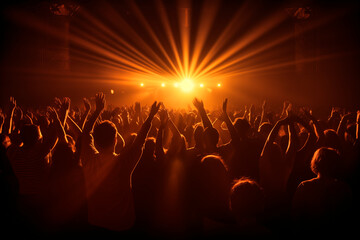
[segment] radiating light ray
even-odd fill
[[[209,34],[212,25],[215,19],[219,4],[219,1],[214,1],[209,7],[203,6],[200,17],[198,30],[196,34],[196,38],[193,55],[191,56],[189,74],[191,76],[195,76],[194,72],[198,62],[201,52],[204,47],[204,44]],[[205,5],[205,1],[203,4]]]
[[[135,47],[124,39],[120,37],[110,29],[103,23],[97,19],[93,17],[88,13],[84,10],[84,15],[87,19],[91,20],[93,24],[94,24],[111,36],[115,38],[118,43],[117,45],[121,47],[122,51],[126,53],[128,53],[127,49],[131,50],[133,52],[144,60],[145,60],[150,63],[150,64],[156,68],[160,67],[162,67],[157,65],[157,64],[147,57],[142,53]],[[130,25],[119,16],[118,20],[119,20],[123,28],[125,28],[129,35],[130,35],[136,39],[146,50],[150,52],[151,56],[157,60],[158,61],[163,63],[162,66],[166,66],[166,65],[162,60],[144,41],[131,27]],[[123,47],[122,48],[119,44],[119,43],[125,46]]]
[[[189,29],[190,15],[189,6],[187,2],[184,8],[179,8],[179,15],[178,13],[180,25],[179,23],[180,30],[179,28],[181,38],[182,52],[182,64],[184,68],[184,77],[188,77],[189,75],[189,50],[190,52],[189,46],[190,42]]]
[[[341,16],[345,12],[341,11],[331,15],[331,17],[325,19],[321,19],[318,21],[308,25],[303,28],[302,31],[296,32],[294,31],[283,34],[279,37],[274,39],[274,40],[263,45],[253,49],[249,53],[245,54],[233,54],[235,55],[239,55],[228,61],[225,60],[222,64],[218,64],[210,70],[198,76],[205,78],[214,74],[221,74],[226,73],[227,69],[233,66],[238,69],[242,67],[237,65],[240,62],[246,62],[247,59],[272,48],[277,46],[291,39],[296,38],[299,34],[303,34],[314,29],[319,27]],[[261,59],[258,60],[261,61]]]
[[[165,29],[166,34],[171,45],[172,50],[176,60],[177,66],[181,74],[181,76],[185,76],[185,73],[184,68],[181,61],[179,51],[176,42],[174,38],[174,35],[170,25],[170,23],[168,15],[165,10],[165,8],[161,0],[158,0],[156,1],[157,5],[157,9],[158,11]]]
[[[220,65],[227,59],[228,59],[244,48],[251,43],[269,31],[279,24],[281,22],[285,20],[287,16],[284,14],[274,14],[276,15],[272,15],[270,19],[266,19],[262,22],[261,26],[263,27],[253,29],[247,36],[245,39],[240,39],[231,47],[226,51],[225,51],[215,60],[210,64],[208,64],[206,68],[200,73],[199,72],[199,76],[201,76],[215,67]]]
[[[163,45],[150,25],[148,21],[141,12],[137,5],[133,2],[130,3],[132,3],[131,5],[134,11],[134,12],[138,17],[142,23],[145,27],[148,32],[153,38],[157,46],[165,57],[167,61],[171,66],[172,68],[169,70],[175,75],[181,76],[180,75],[180,74],[169,55],[166,51]]]

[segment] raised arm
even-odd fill
[[[156,100],[152,105],[150,111],[150,112],[147,118],[141,127],[135,139],[130,148],[129,153],[131,156],[127,157],[128,162],[129,160],[129,165],[128,165],[131,170],[136,166],[139,160],[142,153],[142,148],[145,142],[146,137],[150,129],[151,125],[151,123],[155,115],[158,111],[161,103],[157,103]]]
[[[360,120],[360,110],[357,111],[356,124],[356,141],[359,141],[360,139],[360,126],[359,128]]]
[[[56,130],[56,134],[59,140],[59,142],[64,143],[68,143],[68,142],[65,131],[61,122],[59,118],[58,114],[54,108],[50,107],[48,107],[48,111],[50,115],[50,118],[53,122],[54,126]]]
[[[158,161],[161,162],[165,159],[165,154],[163,146],[163,133],[165,128],[166,128],[168,120],[168,114],[166,110],[164,109],[159,112],[159,114],[161,123],[157,134],[156,141],[155,155]]]
[[[209,118],[208,117],[204,107],[203,101],[196,98],[194,98],[193,103],[194,106],[196,107],[201,118],[203,123],[204,129],[208,127],[212,127],[212,124]]]
[[[91,110],[91,106],[90,102],[87,98],[83,98],[84,105],[85,107],[85,111],[81,117],[78,127],[80,127],[80,129],[83,129],[84,127],[84,125],[86,121]]]
[[[346,127],[348,120],[349,120],[354,117],[354,114],[353,113],[350,113],[343,115],[340,121],[337,129],[337,133],[340,138],[341,139],[343,140],[341,141],[345,141],[344,136],[346,128]]]
[[[10,135],[12,131],[13,119],[14,111],[16,107],[16,101],[14,97],[10,97],[9,108],[7,113],[6,116],[4,124],[4,133]]]
[[[227,113],[227,103],[228,99],[226,98],[223,103],[222,111],[222,115],[221,117],[225,122],[230,133],[232,141],[235,143],[239,143],[240,141],[239,135],[238,135],[236,130]]]
[[[286,163],[287,163],[292,165],[295,159],[296,151],[297,153],[298,141],[297,134],[294,126],[295,122],[295,118],[291,117],[290,117],[289,121],[288,130],[289,137],[288,138],[288,145],[287,149],[285,153],[285,157]]]
[[[87,135],[90,134],[93,129],[95,123],[102,112],[104,110],[106,101],[104,93],[101,92],[96,94],[95,99],[96,104],[96,108],[92,115],[91,116],[85,124],[83,131],[83,135]]]
[[[135,147],[139,147],[141,148],[145,141],[145,139],[151,126],[151,123],[155,115],[158,111],[161,103],[157,103],[157,101],[155,101],[152,105],[150,111],[150,112],[147,118],[141,127],[135,139],[133,144]]]
[[[82,130],[81,129],[76,123],[70,116],[68,116],[66,122],[67,123],[69,127],[69,131],[74,139],[76,141],[82,133]]]

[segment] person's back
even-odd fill
[[[29,124],[23,127],[20,132],[20,136],[23,143],[23,146],[11,145],[8,149],[7,154],[19,184],[19,189],[18,208],[26,224],[31,224],[34,226],[28,226],[33,230],[39,230],[44,227],[44,215],[45,196],[47,184],[48,171],[49,167],[48,162],[49,161],[48,156],[55,142],[52,136],[46,139],[41,139],[41,133],[39,127],[35,125]]]
[[[317,174],[317,177],[300,183],[294,195],[292,206],[292,213],[297,226],[306,226],[307,229],[321,232],[323,228],[331,228],[331,231],[337,231],[339,227],[345,226],[349,221],[350,212],[352,200],[351,191],[347,184],[337,179],[341,168],[341,162],[340,157],[334,149],[324,147],[317,150],[314,154],[311,164],[311,168],[314,173]]]
[[[109,121],[103,121],[94,128],[95,123],[105,106],[105,97],[103,93],[98,93],[95,98],[96,104],[96,110],[85,125],[82,133],[81,154],[81,160],[84,167],[85,180],[88,204],[88,218],[89,224],[93,225],[95,229],[108,230],[116,232],[125,231],[130,229],[134,225],[135,217],[133,198],[130,181],[131,174],[139,160],[142,153],[142,148],[151,125],[151,121],[161,105],[155,102],[151,107],[150,112],[148,117],[141,127],[131,146],[127,148],[119,155],[115,153],[115,147],[117,143],[117,130],[115,124]],[[93,134],[91,134],[93,127],[94,129]]]
[[[129,229],[134,224],[135,216],[133,206],[133,200],[130,185],[130,176],[133,169],[130,159],[131,149],[121,155],[116,155],[113,151],[115,144],[116,128],[111,122],[104,122],[95,128],[94,132],[95,136],[95,145],[102,140],[96,137],[96,132],[104,132],[107,127],[111,134],[113,134],[113,141],[107,140],[108,145],[98,146],[99,152],[91,147],[94,151],[82,154],[82,160],[86,159],[84,166],[84,170],[88,202],[88,215],[89,223],[96,226],[101,227],[115,231],[119,231]],[[87,140],[84,135],[83,143],[92,145],[91,141]],[[113,127],[113,133],[110,131]]]
[[[52,230],[57,231],[82,231],[85,229],[87,221],[87,207],[85,189],[85,182],[83,170],[74,157],[74,153],[69,145],[64,143],[58,143],[53,152],[52,157],[52,163],[49,174],[49,187],[48,196],[49,206],[48,210],[49,220],[52,226]]]

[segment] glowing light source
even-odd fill
[[[182,91],[187,92],[191,92],[193,89],[194,88],[194,84],[192,80],[188,78],[186,78],[181,82],[180,86]]]
[[[140,83],[140,87],[144,87],[144,83]]]
[[[161,83],[161,87],[165,87],[166,86],[165,83]]]
[[[218,82],[217,87],[221,87],[221,83],[219,83]]]
[[[110,91],[111,94],[114,94],[114,90],[112,88]]]
[[[179,87],[179,83],[175,82],[174,85],[175,88],[178,88]]]
[[[204,84],[202,83],[201,82],[199,86],[202,88],[204,87]]]

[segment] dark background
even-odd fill
[[[251,1],[253,12],[249,13],[247,27],[260,26],[262,20],[274,13],[280,12],[290,15],[287,19],[259,39],[250,44],[249,48],[254,49],[288,32],[300,32],[296,36],[248,60],[245,66],[269,66],[284,63],[290,63],[276,68],[267,68],[235,77],[227,82],[223,92],[217,94],[217,98],[227,97],[238,100],[242,104],[253,102],[259,105],[264,98],[277,104],[286,99],[298,104],[310,105],[316,108],[329,108],[333,106],[345,107],[351,110],[360,109],[359,52],[359,4],[352,1],[258,1]],[[15,96],[21,105],[46,105],[56,96],[70,96],[75,102],[81,100],[83,96],[90,96],[99,91],[107,91],[111,86],[98,80],[110,78],[104,72],[114,71],[95,62],[84,61],[83,52],[95,55],[90,49],[68,39],[64,33],[77,34],[77,29],[82,28],[96,36],[96,29],[86,28],[85,19],[81,12],[85,9],[104,23],[115,28],[120,27],[108,11],[110,6],[130,24],[157,53],[159,51],[150,36],[143,29],[129,6],[129,1],[109,1],[105,4],[101,1],[92,0],[76,1],[2,1],[0,17],[1,24],[0,87],[0,98],[2,106],[10,96]],[[210,47],[244,1],[220,1],[219,10],[214,25],[202,53]],[[160,39],[164,39],[159,20],[155,13],[153,1],[135,1],[157,33]],[[80,8],[71,16],[58,16],[48,9],[53,3],[76,3]],[[191,14],[191,36],[195,36],[197,29],[198,14],[204,4],[211,4],[213,1],[196,1],[190,6]],[[173,1],[163,1],[170,18],[171,27],[176,28],[178,24],[176,14],[179,7],[190,7],[186,4]],[[117,84],[115,90],[124,94],[120,98],[126,99],[129,94],[140,90],[132,86]],[[290,14],[300,7],[308,9],[310,15],[306,20]],[[47,30],[39,29],[35,22],[26,19],[30,16],[51,27]],[[233,34],[233,41],[244,36],[248,29]],[[124,32],[119,31],[119,37],[132,41],[130,37]],[[302,28],[312,29],[302,34]],[[169,47],[164,40],[164,48]],[[105,56],[97,56],[101,59]],[[239,68],[244,67],[240,63]]]

